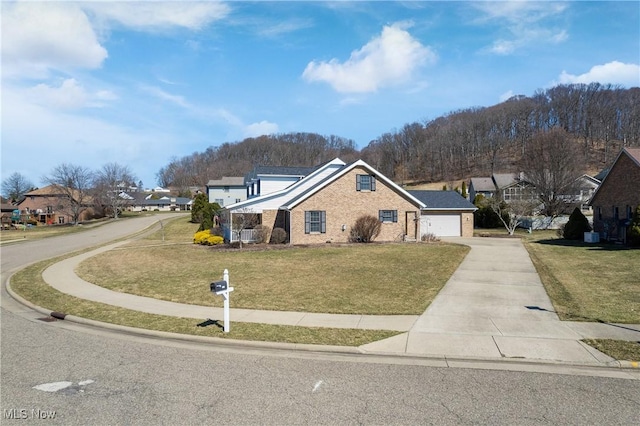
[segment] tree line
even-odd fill
[[[495,172],[519,172],[522,161],[536,153],[529,145],[536,134],[558,128],[563,130],[578,148],[579,157],[585,168],[591,171],[600,170],[609,164],[622,146],[640,146],[640,88],[624,89],[616,86],[593,83],[562,85],[538,91],[531,97],[519,95],[494,106],[462,109],[431,120],[406,124],[400,129],[383,134],[359,151],[354,141],[337,136],[326,136],[310,133],[294,133],[263,136],[232,143],[228,142],[181,158],[174,158],[157,173],[158,185],[183,188],[204,185],[210,179],[217,179],[223,176],[243,176],[256,165],[301,166],[313,166],[336,157],[348,162],[360,158],[366,161],[385,175],[398,182],[419,181],[430,182],[459,180],[474,176],[487,176]]]

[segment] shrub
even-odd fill
[[[196,244],[211,246],[218,245],[223,243],[223,237],[216,235],[211,234],[210,230],[206,230],[204,231],[200,231],[195,234],[193,240],[195,245]]]
[[[263,244],[267,242],[270,235],[270,227],[269,227],[265,225],[258,225],[254,227],[254,234],[255,242],[259,244]]]
[[[583,215],[579,208],[576,207],[571,214],[568,221],[564,226],[563,237],[570,240],[582,240],[584,236],[584,232],[588,232],[592,229],[589,223],[587,218]]]
[[[426,242],[436,242],[440,241],[440,238],[436,236],[437,235],[430,233],[428,233],[421,236],[421,241]]]
[[[284,244],[287,240],[288,236],[286,231],[282,228],[277,227],[273,229],[271,233],[270,244]]]
[[[381,230],[382,222],[372,215],[363,215],[356,220],[355,224],[351,227],[350,234],[350,242],[358,242],[367,243],[371,242],[380,234]]]

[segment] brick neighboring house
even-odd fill
[[[593,220],[594,224],[594,231],[600,234],[601,239],[627,242],[627,229],[631,223],[631,219],[635,210],[640,204],[640,148],[623,148],[617,157],[608,173],[592,197],[590,204],[593,208],[594,214]]]
[[[15,207],[20,210],[21,216],[29,218],[43,224],[60,224],[73,223],[73,216],[70,211],[67,196],[54,185],[50,185],[45,187],[31,191],[25,194],[23,200]],[[84,209],[77,220],[81,221],[89,219],[94,213],[90,199],[84,205]]]

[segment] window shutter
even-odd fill
[[[305,234],[309,234],[310,232],[310,220],[311,212],[309,211],[305,211]]]
[[[321,233],[326,233],[326,213],[325,211],[321,211],[320,213],[321,227]]]
[[[356,175],[356,191],[361,191],[361,175]]]
[[[376,189],[376,183],[375,176],[371,175],[370,177],[371,191],[375,191]]]
[[[383,211],[381,210],[379,210],[379,221],[382,222],[383,222],[384,217],[383,216]]]
[[[398,214],[397,210],[393,210],[393,222],[398,222]]]

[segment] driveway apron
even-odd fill
[[[424,313],[418,319],[409,332],[386,340],[363,346],[364,350],[456,357],[500,358],[532,359],[578,363],[601,363],[613,360],[580,342],[581,335],[559,319],[525,248],[518,238],[478,238],[451,238],[446,241],[470,246],[471,250],[447,283]]]

